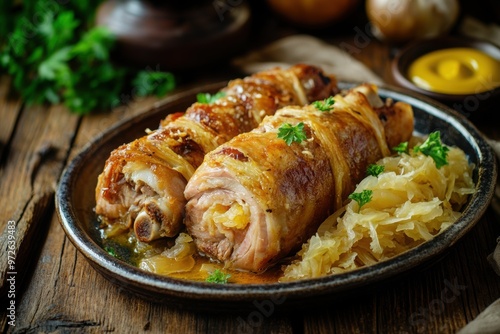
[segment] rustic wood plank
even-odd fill
[[[146,97],[134,100],[126,101],[123,105],[112,110],[111,111],[90,113],[83,118],[77,133],[68,161],[72,159],[83,147],[101,133],[107,130],[118,122],[124,121],[149,109],[155,106],[155,104],[160,103],[162,100],[155,97]]]
[[[20,302],[23,283],[31,265],[38,260],[38,250],[49,225],[44,222],[53,209],[53,198],[58,177],[66,161],[68,152],[78,120],[77,116],[69,114],[65,108],[57,107],[29,107],[24,110],[20,117],[14,134],[7,149],[6,164],[0,171],[0,204],[2,208],[0,215],[0,225],[3,231],[0,237],[0,246],[3,251],[0,255],[0,290],[3,297],[8,292],[9,302],[15,301],[17,309]],[[7,284],[7,278],[15,281],[15,285]],[[5,308],[1,309],[0,313],[5,314]],[[13,229],[5,228],[8,223]]]
[[[68,149],[73,138],[73,134],[78,122],[78,117],[69,113],[63,108],[58,107],[48,108],[37,106],[26,108],[21,117],[9,149],[9,154],[6,158],[6,166],[0,170],[0,187],[2,194],[0,198],[0,205],[4,208],[0,214],[2,225],[8,219],[19,220],[30,198],[34,196],[35,192],[43,186],[43,190],[50,189],[54,191],[61,167],[66,162]]]
[[[353,292],[352,296],[348,296],[338,299],[332,295],[332,302],[326,304],[315,308],[315,311],[309,311],[304,318],[304,333],[372,333],[376,332],[376,308],[375,304],[376,298],[376,293],[368,291],[364,293],[359,293]]]
[[[500,223],[496,218],[491,207],[486,213],[484,217],[459,246],[459,252],[454,260],[457,267],[462,266],[457,273],[457,276],[461,274],[467,287],[463,306],[466,313],[466,321],[469,322],[487,307],[491,303],[500,297],[500,280],[491,267],[486,258],[494,249],[496,245],[496,240],[500,235]]]
[[[1,191],[0,202],[2,209],[0,222],[3,232],[0,238],[0,246],[5,250],[11,247],[15,247],[16,264],[15,269],[20,272],[29,250],[30,245],[37,239],[31,240],[41,220],[53,205],[53,197],[58,177],[66,161],[68,152],[78,120],[77,116],[69,114],[64,108],[56,107],[50,108],[34,107],[28,109],[22,114],[6,158],[7,164],[0,172],[0,187]],[[1,284],[0,291],[5,290],[5,272],[14,270],[7,268],[7,252],[2,252],[0,263],[2,267],[0,280]],[[9,235],[8,231],[4,228],[9,220],[15,222],[15,231]]]

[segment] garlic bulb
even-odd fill
[[[459,0],[366,0],[366,12],[371,23],[374,35],[381,40],[398,43],[406,42],[411,40],[437,37],[449,32],[458,18],[460,10]]]

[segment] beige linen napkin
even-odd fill
[[[335,74],[339,81],[354,82],[371,82],[379,85],[384,81],[363,64],[355,59],[342,49],[307,35],[294,35],[274,42],[269,45],[234,60],[232,65],[249,74],[276,66],[287,67],[296,63],[304,63],[317,65],[327,72]],[[487,308],[473,321],[468,324],[461,330],[459,334],[480,333],[500,333],[500,298]],[[484,39],[489,36],[500,41],[500,27],[483,25],[479,21],[472,19],[465,19],[461,30],[472,36],[479,36]],[[500,275],[500,238],[497,246],[493,253],[488,256],[488,260],[495,272]],[[497,184],[495,196],[491,204],[500,219],[500,184]],[[491,144],[500,160],[500,142],[490,140]]]
[[[334,73],[339,81],[368,82],[379,84],[383,82],[382,79],[375,74],[367,67],[362,63],[356,60],[347,53],[339,48],[308,35],[294,35],[277,41],[259,50],[250,53],[234,60],[233,65],[248,74],[268,69],[276,66],[287,67],[297,63],[304,63],[313,64],[319,66],[327,73]]]
[[[472,17],[466,16],[462,21],[459,30],[461,34],[474,38],[483,39],[500,46],[500,26],[493,24],[487,25]]]

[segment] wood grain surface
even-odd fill
[[[500,295],[500,279],[492,270],[486,260],[487,255],[492,252],[500,235],[500,225],[490,208],[475,227],[440,260],[426,268],[372,287],[361,293],[328,303],[321,308],[298,308],[292,313],[281,313],[269,308],[246,313],[222,314],[216,313],[204,314],[153,303],[138,298],[108,281],[95,271],[65,236],[54,210],[54,195],[58,180],[65,166],[86,143],[118,121],[144,111],[154,106],[158,99],[149,98],[131,102],[112,111],[80,116],[71,113],[62,106],[26,106],[8,91],[9,78],[0,77],[0,244],[2,251],[0,255],[2,306],[0,310],[0,330],[10,333],[224,333],[454,333],[474,318]],[[371,68],[384,79],[391,83],[389,61],[393,50],[375,40],[353,55]],[[16,247],[15,280],[16,327],[9,326],[7,293],[10,288],[7,260],[7,221],[15,221],[15,243]],[[220,73],[233,74],[231,68],[217,68],[180,84],[178,90],[223,78]],[[484,133],[493,138],[500,139],[500,128],[480,118],[476,123]],[[352,35],[326,41],[353,43]]]

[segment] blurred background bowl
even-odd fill
[[[226,62],[246,46],[250,30],[251,10],[246,0],[239,0],[235,2],[220,2],[209,0],[166,1],[156,0],[106,0],[98,7],[96,15],[96,25],[108,28],[117,37],[117,48],[115,56],[118,61],[140,68],[159,68],[171,71],[196,71],[208,66],[213,66]]]

